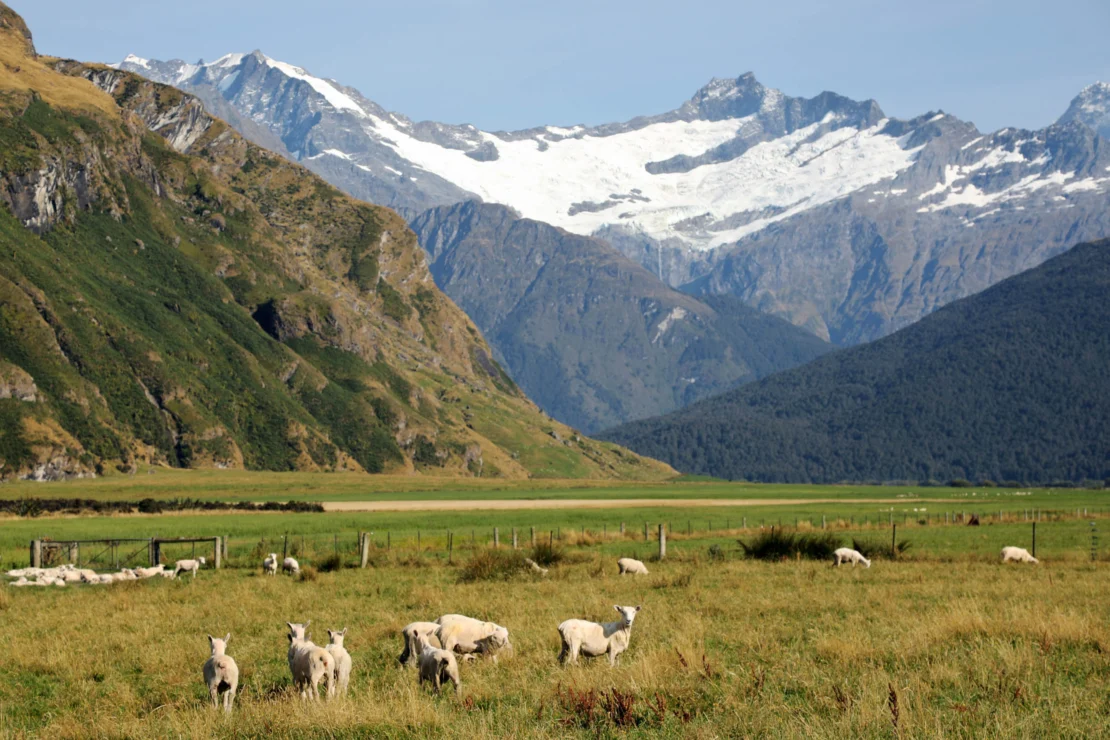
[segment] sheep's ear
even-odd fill
[[[349,628],[345,627],[338,633],[342,636],[345,636]]]
[[[329,629],[327,630],[326,630],[330,639],[334,639],[334,636],[336,633]]]
[[[614,609],[619,613],[623,613],[621,607],[618,605],[614,605]]]
[[[290,623],[288,622],[286,623],[292,633],[294,627],[293,623]]]
[[[307,630],[311,622],[311,620],[306,620],[306,622],[304,624],[305,629]]]
[[[224,639],[225,644],[229,642],[231,636],[228,632]]]
[[[635,608],[636,613],[637,612],[640,611],[642,607],[639,605],[638,604]]]
[[[209,634],[207,637],[210,643],[210,645],[214,642],[214,638]]]

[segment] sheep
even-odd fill
[[[7,583],[9,587],[24,587],[34,585],[34,583],[28,580],[25,576],[22,575],[15,581]]]
[[[113,574],[112,575],[114,583],[127,580],[137,580],[137,577],[132,569],[121,568],[120,572]]]
[[[544,576],[548,575],[548,569],[543,567],[539,566],[536,562],[529,558],[524,559],[525,564],[529,566],[532,571]]]
[[[295,687],[299,689],[302,699],[307,699],[310,695],[314,701],[318,700],[318,687],[321,680],[326,682],[326,696],[331,697],[336,693],[333,678],[335,674],[335,659],[327,650],[316,645],[307,639],[306,630],[311,621],[307,621],[303,624],[286,623],[290,630],[288,660]]]
[[[159,573],[163,578],[170,579],[176,579],[176,574],[174,571],[164,570]]]
[[[615,605],[614,609],[621,615],[621,622],[597,623],[579,619],[566,620],[558,626],[562,647],[558,660],[563,663],[576,664],[580,653],[588,657],[593,657],[608,654],[611,667],[616,667],[621,653],[628,649],[633,621],[642,606],[623,606]]]
[[[203,676],[209,692],[214,707],[219,708],[219,694],[223,692],[223,707],[225,712],[231,713],[234,696],[236,692],[239,674],[236,662],[229,656],[225,654],[226,646],[230,639],[230,632],[222,640],[208,635],[211,651],[211,655],[203,665]]]
[[[159,575],[164,572],[164,564],[158,564],[158,565],[146,568],[142,568],[142,567],[134,569],[135,575],[140,579],[145,579]]]
[[[289,572],[293,575],[297,575],[299,572],[299,564],[295,558],[287,557],[282,561],[282,572]]]
[[[1039,563],[1038,559],[1032,556],[1026,549],[1012,546],[1006,546],[1001,551],[1001,559],[1003,563],[1010,562],[1034,563]]]
[[[439,693],[444,682],[449,681],[454,685],[455,695],[459,694],[461,685],[457,660],[454,654],[449,650],[432,647],[428,642],[424,635],[420,634],[417,638],[417,644],[420,649],[419,658],[419,671],[418,682],[421,687],[427,680],[433,683],[435,692]]]
[[[268,575],[275,576],[277,571],[277,557],[276,553],[271,553],[264,560],[262,566],[264,575]]]
[[[115,582],[114,576],[111,574],[101,574],[99,577],[99,583],[104,584],[110,584]]]
[[[417,636],[422,635],[429,644],[437,648],[443,648],[435,633],[440,626],[435,622],[414,622],[405,626],[401,632],[404,643],[404,648],[398,659],[399,663],[403,666],[415,666],[421,651],[418,645]]]
[[[190,572],[195,579],[198,569],[206,563],[206,558],[202,556],[196,559],[177,560],[175,564],[174,575],[175,578],[182,573]]]
[[[439,626],[435,634],[443,649],[462,654],[476,654],[490,655],[496,664],[498,657],[497,653],[504,648],[512,649],[508,629],[491,622],[485,622],[458,614],[443,615],[436,621]]]
[[[335,660],[335,665],[333,678],[336,683],[338,693],[346,695],[352,667],[352,658],[342,644],[348,628],[339,631],[327,630],[330,642],[325,648]]]
[[[854,568],[857,563],[861,563],[868,569],[871,565],[871,561],[863,556],[860,552],[850,548],[844,547],[836,549],[833,554],[835,559],[834,566],[839,566],[844,562],[850,562]]]
[[[647,575],[648,571],[644,563],[638,560],[630,558],[621,558],[617,561],[619,574]]]

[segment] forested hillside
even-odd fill
[[[617,427],[602,436],[668,462],[685,472],[751,480],[812,482],[957,479],[1038,482],[1110,478],[1110,240],[1084,244],[974,296],[946,306],[912,326],[871,344],[840,351],[665,416]]]

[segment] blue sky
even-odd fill
[[[130,52],[149,58],[215,59],[225,53],[255,49],[355,87],[381,105],[414,118],[473,124],[486,129],[514,129],[543,124],[597,124],[676,108],[711,77],[733,77],[752,70],[763,83],[793,95],[811,96],[827,88],[854,98],[875,98],[889,115],[906,117],[940,108],[991,130],[1005,126],[1040,127],[1053,121],[1082,87],[1098,79],[1110,81],[1110,2],[1103,0],[1026,1],[936,0],[932,2],[804,0],[756,3],[722,0],[657,1],[395,0],[388,2],[341,0],[191,0],[187,3],[146,0],[6,0],[30,23],[39,52],[95,61],[117,61]]]

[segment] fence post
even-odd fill
[[[892,524],[892,560],[897,559],[896,540],[896,524]]]
[[[1034,558],[1036,557],[1036,520],[1032,524],[1032,551],[1031,553]]]
[[[494,526],[493,531],[493,544],[495,549],[499,547],[499,528]]]
[[[648,540],[648,523],[644,522],[643,530],[644,534],[644,541],[647,542]]]
[[[155,541],[152,537],[148,544],[148,565],[151,567],[155,566],[157,562],[155,554]]]
[[[826,517],[825,515],[822,515],[822,529],[826,529],[827,528],[827,524]]]
[[[664,560],[666,553],[666,532],[664,524],[658,524],[658,536],[659,560]]]
[[[625,533],[625,522],[622,521],[620,524],[620,533],[621,537],[624,537]]]
[[[530,526],[530,541],[531,547],[535,548],[536,542],[535,531],[536,531],[534,526]]]
[[[517,551],[518,548],[518,539],[517,528],[513,526],[512,531],[512,548]]]
[[[225,535],[222,542],[223,548],[223,559],[226,561],[228,558],[228,544],[229,536]]]
[[[41,540],[36,539],[31,542],[30,551],[30,555],[31,567],[39,568],[42,566],[41,547]]]
[[[453,534],[448,529],[448,561],[449,565],[452,561],[453,553]]]
[[[364,569],[367,568],[369,556],[369,537],[367,532],[360,532],[360,567]]]
[[[222,544],[222,537],[217,536],[214,539],[215,554],[214,559],[214,569],[221,569]]]
[[[391,548],[391,532],[387,530],[387,551],[392,549]]]
[[[747,529],[747,522],[746,517],[745,515],[742,519],[742,527],[743,529]]]
[[[283,561],[287,557],[288,553],[288,544],[289,540],[288,535],[288,531],[283,537]]]

